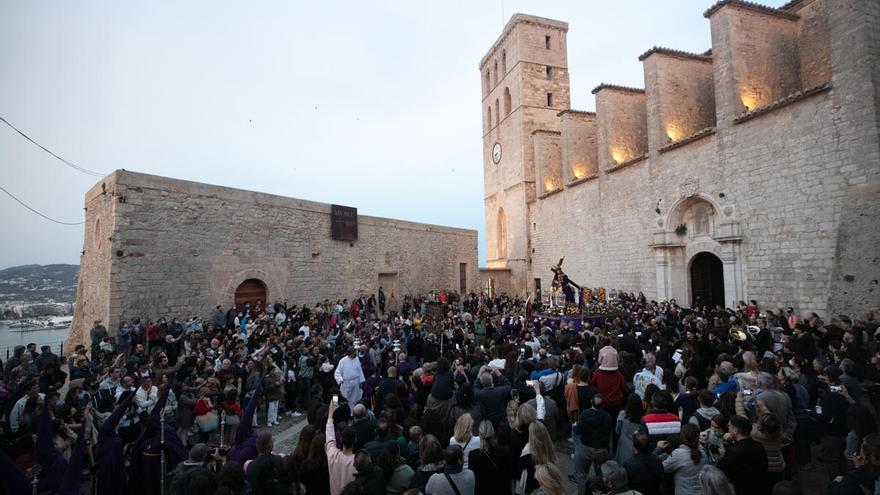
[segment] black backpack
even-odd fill
[[[557,406],[558,411],[562,412],[566,411],[566,402],[564,394],[565,386],[566,382],[563,374],[557,371],[554,380],[554,388],[549,392],[549,396],[553,399]]]
[[[711,420],[706,418],[698,411],[697,411],[691,416],[697,419],[700,432],[707,430],[711,425]]]

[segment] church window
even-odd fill
[[[506,60],[506,50],[502,50],[501,69],[503,75],[506,75],[507,71]]]
[[[509,88],[506,87],[504,91],[504,107],[505,115],[508,115],[511,111],[511,94]]]
[[[546,79],[548,80],[552,80],[552,67],[550,66],[546,66]]]
[[[498,69],[498,62],[496,59],[494,62],[494,83],[497,84],[499,78]]]
[[[552,107],[553,105],[553,94],[551,93],[547,93],[547,105],[548,107]]]
[[[499,101],[496,97],[495,104],[495,108],[496,124],[500,124],[501,118],[501,108],[499,102]]]
[[[506,217],[503,208],[499,208],[497,216],[496,240],[497,244],[497,258],[500,259],[508,258],[507,246]]]
[[[487,69],[485,75],[485,90],[488,94],[491,88],[490,79],[490,71],[491,70]]]
[[[551,50],[551,37],[550,35],[546,35],[545,38],[545,48],[549,50],[550,48]]]
[[[492,127],[492,114],[491,107],[490,105],[487,109],[487,130],[490,130]]]

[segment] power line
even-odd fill
[[[63,163],[76,170],[91,176],[100,177],[104,177],[105,174],[87,169],[77,165],[59,156],[47,148],[35,141],[23,132],[17,128],[0,115],[0,120],[14,130],[23,137],[49,154]]]
[[[23,206],[27,209],[43,218],[48,220],[59,224],[64,225],[72,226],[81,225],[85,223],[84,221],[72,223],[73,222],[65,222],[54,219],[36,210],[25,203],[19,199],[7,190],[0,185],[0,190],[1,190],[14,200]]]

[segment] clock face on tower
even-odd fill
[[[492,158],[494,163],[497,164],[500,162],[502,155],[502,148],[500,143],[496,142],[493,147],[492,154]]]

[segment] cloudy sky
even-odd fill
[[[480,263],[486,258],[483,234],[480,81],[477,64],[512,13],[523,12],[567,21],[573,108],[593,110],[591,89],[601,81],[642,87],[642,67],[636,57],[653,44],[700,52],[710,47],[709,24],[701,15],[712,1],[513,1],[494,0],[301,2],[297,1],[56,1],[6,0],[0,4],[0,115],[59,155],[86,168],[106,173],[119,168],[357,207],[362,213],[480,230]],[[83,220],[83,193],[99,180],[67,167],[0,123],[0,185],[46,215],[69,223]],[[83,227],[56,225],[31,213],[0,193],[0,220],[6,236],[0,247],[0,267],[31,263],[77,263],[82,245]]]

